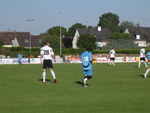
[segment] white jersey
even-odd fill
[[[145,56],[145,49],[143,48],[141,49],[140,50],[140,58],[146,57]]]
[[[42,47],[41,50],[40,54],[43,55],[43,60],[46,60],[44,59],[48,60],[52,60],[52,55],[54,55],[54,53],[51,47],[50,47],[46,45],[47,46]]]
[[[115,50],[113,49],[111,50],[110,50],[109,54],[110,58],[115,58]]]

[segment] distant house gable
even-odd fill
[[[18,46],[27,47],[27,49],[30,45],[30,33],[28,32],[0,32],[0,40],[1,38],[4,42],[4,47],[15,47],[13,46],[18,47]],[[40,36],[32,36],[31,34],[31,46],[34,47],[40,47],[40,43],[43,38],[44,40],[44,37]]]
[[[150,28],[148,27],[132,27],[130,28],[126,28],[125,33],[126,33],[130,34],[133,38],[135,43],[139,45],[140,47],[144,47],[148,46],[148,43],[150,43]]]
[[[103,46],[107,45],[109,39],[111,35],[111,31],[108,29],[102,29],[98,28],[100,29],[94,28],[90,29],[80,28],[78,30],[77,28],[73,41],[73,45],[72,43],[73,47],[73,48],[77,48],[77,41],[80,36],[81,35],[85,34],[89,34],[95,37],[96,37],[96,43],[101,44],[99,45]]]
[[[125,33],[127,33],[131,35],[134,39],[135,40],[146,40],[146,37],[149,37],[150,33],[149,35],[150,32],[148,33],[146,29],[148,28],[140,27],[133,27],[131,28],[127,28],[125,31]],[[140,37],[140,38],[139,39],[139,37]]]
[[[19,45],[17,38],[15,37],[13,41],[12,39],[12,46],[14,47],[18,47]]]

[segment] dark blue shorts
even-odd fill
[[[93,74],[92,70],[83,70],[84,75],[90,76],[94,75]]]
[[[87,78],[88,80],[92,78],[92,76],[86,76],[83,78]]]

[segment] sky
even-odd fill
[[[48,29],[53,27],[54,26],[62,26],[68,29],[70,27],[74,24],[77,23],[81,23],[88,26],[97,26],[98,22],[99,22],[99,18],[102,14],[110,12],[118,15],[119,17],[120,22],[125,21],[130,21],[136,24],[140,23],[141,26],[146,27],[150,27],[150,0],[0,0],[0,32],[7,31],[15,31],[13,30],[20,32],[31,32],[32,35],[38,35],[41,33],[45,33]],[[63,11],[63,13],[57,13],[57,11]],[[33,21],[27,21],[27,19],[33,19]]]

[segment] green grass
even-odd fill
[[[41,65],[24,65],[20,66],[16,65],[0,65],[0,113],[150,113],[150,76],[146,80],[141,76],[145,71],[146,69],[143,65],[139,70],[136,63],[118,63],[115,67],[111,67],[106,64],[93,64],[93,68],[94,74],[93,78],[89,81],[88,80],[89,87],[85,88],[80,85],[83,75],[81,68],[81,64],[55,64],[54,67],[58,81],[57,85],[51,82],[48,82],[44,84],[41,83],[41,77],[42,79],[41,72],[42,70]],[[50,73],[47,73],[47,79],[52,80]]]

